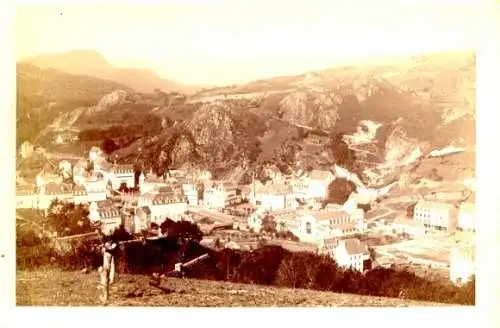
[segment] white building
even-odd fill
[[[40,188],[49,183],[62,184],[63,182],[63,177],[57,174],[52,173],[48,173],[43,170],[36,176],[36,184],[38,188]]]
[[[270,210],[283,209],[296,209],[298,205],[292,186],[285,183],[276,183],[268,182],[255,192],[255,197],[252,196],[251,203],[257,206],[263,206]]]
[[[468,282],[475,273],[475,245],[457,245],[451,249],[450,256],[450,280],[455,284],[463,284]]]
[[[339,211],[318,211],[307,213],[301,216],[299,228],[296,234],[301,241],[317,243],[322,239],[333,237],[347,236],[355,234],[359,232],[357,223],[352,221],[351,217],[346,211],[341,210]]]
[[[99,221],[100,220],[100,216],[99,211],[101,211],[107,209],[115,209],[113,203],[109,200],[105,200],[103,201],[95,201],[90,203],[89,208],[89,220],[94,223]]]
[[[29,186],[17,186],[16,189],[16,208],[38,208],[39,198],[39,197],[36,191],[36,187],[35,186],[31,186],[27,185]]]
[[[99,216],[99,219],[101,230],[103,234],[108,235],[112,234],[116,229],[118,229],[123,222],[121,214],[119,210],[115,208],[104,208],[96,210]]]
[[[81,160],[74,164],[72,171],[73,171],[73,182],[76,184],[80,184],[84,185],[87,180],[88,176],[87,168],[89,166],[87,161],[85,160]]]
[[[233,204],[241,203],[241,198],[237,194],[237,188],[233,183],[229,182],[221,182],[215,181],[211,187],[206,187],[204,191],[204,198],[203,203],[205,207],[215,209],[221,209]]]
[[[134,228],[132,233],[137,233],[139,232],[148,230],[150,228],[152,220],[151,217],[152,213],[150,208],[147,206],[141,206],[136,209],[136,212],[134,218]]]
[[[52,182],[43,186],[40,191],[39,198],[38,209],[48,209],[51,203],[55,200],[64,201],[68,201],[73,202],[73,190],[72,185],[62,184],[57,184]]]
[[[119,190],[123,183],[127,188],[135,188],[135,173],[133,165],[125,164],[113,164],[109,170],[105,171],[104,175],[108,181],[108,182],[113,190]]]
[[[98,147],[95,147],[95,146],[91,148],[89,152],[89,157],[90,161],[95,161],[99,159],[104,155],[102,150]]]
[[[475,216],[476,218],[475,209],[475,204],[473,203],[462,203],[460,207],[459,208],[458,217],[457,228],[462,231],[470,231],[474,232],[475,230],[475,220],[476,222]]]
[[[328,195],[328,186],[335,178],[334,174],[330,171],[317,170],[313,170],[307,175],[308,183],[308,197],[315,199],[325,199]]]
[[[320,201],[325,199],[328,195],[328,187],[331,182],[335,179],[335,175],[330,171],[317,170],[313,170],[305,175],[299,178],[292,184],[294,193],[297,198],[304,200],[308,200],[315,199]]]
[[[159,225],[164,222],[166,218],[176,221],[180,220],[184,217],[187,210],[187,204],[185,198],[178,195],[168,193],[156,193],[158,194],[149,193],[147,194],[141,195],[138,201],[138,207],[149,207],[151,214],[151,221]]]
[[[322,253],[325,253],[331,256],[340,267],[356,270],[362,272],[364,271],[364,262],[370,258],[370,254],[367,245],[359,240],[354,238],[342,239],[330,238],[332,239],[325,239],[319,244]]]
[[[80,204],[84,204],[89,203],[87,190],[86,190],[84,186],[80,185],[75,185],[73,189],[73,201],[76,205]]]
[[[423,223],[427,230],[434,230],[455,231],[457,224],[457,211],[454,205],[450,203],[445,203],[420,200],[416,205],[414,211],[414,220]]]
[[[140,192],[141,194],[145,194],[157,190],[162,187],[167,187],[171,184],[169,183],[168,183],[164,177],[158,177],[151,172],[145,176],[143,172],[139,177],[139,182]]]
[[[188,179],[183,181],[182,185],[182,189],[183,193],[186,198],[189,205],[197,206],[199,204],[200,198],[199,200],[198,184],[196,180]]]

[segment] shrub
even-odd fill
[[[351,193],[357,191],[356,185],[352,182],[344,178],[337,178],[329,184],[328,189],[328,195],[326,201],[325,199],[325,204],[333,203],[334,204],[344,204],[348,199]]]

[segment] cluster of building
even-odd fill
[[[392,224],[393,231],[400,233],[405,233],[415,237],[438,232],[444,232],[448,234],[459,232],[465,232],[474,239],[475,234],[476,218],[475,209],[475,197],[471,197],[460,204],[454,203],[422,200],[417,203],[414,210],[413,219],[397,217]],[[459,243],[450,250],[450,280],[456,284],[463,284],[468,282],[475,273],[475,248],[474,243],[467,242],[463,243]]]
[[[29,208],[48,209],[54,199],[82,204],[89,204],[89,219],[94,223],[99,223],[103,233],[109,234],[122,224],[130,234],[150,229],[153,224],[160,225],[167,218],[177,221],[189,218],[188,211],[191,206],[217,210],[223,210],[245,201],[254,209],[248,213],[247,227],[257,232],[263,229],[266,219],[272,219],[278,232],[291,232],[301,241],[317,244],[318,253],[330,255],[339,265],[363,271],[370,256],[367,245],[354,236],[365,233],[366,224],[363,210],[356,205],[363,202],[354,192],[345,204],[323,206],[330,184],[335,178],[335,174],[327,170],[313,170],[299,176],[291,177],[276,176],[265,184],[255,179],[249,186],[238,186],[235,182],[226,180],[213,180],[209,171],[184,167],[177,170],[169,170],[162,176],[144,172],[137,175],[132,165],[122,165],[108,162],[99,148],[93,147],[89,153],[89,158],[72,164],[67,161],[61,161],[57,175],[42,171],[37,177],[36,185],[17,187],[17,208]],[[391,225],[395,232],[418,236],[437,231],[475,231],[475,215],[474,200],[469,200],[459,204],[422,200],[415,205],[413,218],[397,217]],[[471,269],[470,261],[463,259],[463,252],[453,251],[452,258],[454,262],[450,272],[454,280],[466,281]],[[118,207],[109,199],[114,191],[120,191],[124,188],[135,188],[138,192],[127,202],[124,196]]]
[[[329,171],[313,170],[293,180],[272,181],[265,184],[255,183],[249,192],[248,200],[258,208],[248,218],[248,227],[257,232],[262,230],[266,218],[274,221],[277,231],[282,232],[288,231],[292,233],[301,241],[316,244],[319,252],[330,255],[341,266],[348,267],[363,271],[365,261],[369,259],[369,253],[367,245],[353,236],[364,233],[366,227],[363,210],[358,208],[353,196],[344,205],[336,205],[330,204],[323,208],[324,201],[328,196],[328,188],[331,182],[335,179],[335,175]]]
[[[421,200],[415,205],[413,218],[409,218],[399,217],[394,220],[392,227],[395,232],[402,233],[406,233],[413,236],[419,236],[438,231],[450,233],[457,231],[462,231],[475,233],[475,203],[473,199],[469,199],[459,204],[448,202]]]

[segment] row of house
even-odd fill
[[[365,228],[364,219],[364,212],[359,209],[349,213],[340,206],[330,206],[321,211],[299,211],[292,209],[262,210],[262,208],[250,216],[248,223],[249,227],[257,231],[261,230],[264,217],[269,217],[275,220],[276,230],[281,232],[289,231],[298,237],[300,241],[312,243],[317,245],[319,253],[331,256],[336,262],[340,266],[357,270],[364,271],[366,261],[370,259],[370,254],[367,245],[359,240],[353,237],[353,235],[364,232]]]
[[[298,237],[301,241],[313,243],[317,243],[326,238],[335,238],[348,236],[364,232],[365,227],[363,210],[359,209],[348,212],[341,208],[334,207],[318,211],[309,211],[288,209],[272,210],[258,210],[248,217],[248,226],[255,231],[261,231],[264,218],[267,217],[274,219],[278,231],[289,231]]]
[[[330,184],[335,178],[334,174],[330,171],[312,170],[312,171],[297,178],[292,180],[276,181],[267,182],[265,185],[259,181],[254,181],[250,190],[250,194],[246,196],[253,205],[265,207],[270,210],[283,209],[295,209],[299,207],[300,203],[321,204],[328,195],[328,188]]]
[[[420,200],[415,206],[414,215],[414,220],[421,223],[425,227],[426,231],[439,230],[450,232],[457,230],[468,231],[475,231],[475,204],[472,202],[465,202],[457,206],[456,204],[452,203]]]
[[[16,189],[16,208],[34,208],[44,210],[48,209],[54,200],[73,202],[76,204],[88,204],[97,201],[105,200],[107,196],[105,188],[92,185],[87,186],[58,183],[50,182],[39,187],[33,186],[18,186]]]

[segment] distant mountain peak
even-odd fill
[[[46,54],[23,60],[22,63],[31,64],[43,69],[54,69],[75,75],[87,75],[118,82],[141,92],[150,92],[157,88],[163,89],[167,91],[193,92],[194,87],[186,86],[167,79],[163,79],[154,71],[143,68],[117,68],[107,61],[106,58],[97,51],[93,49],[79,49],[53,54]]]

